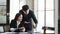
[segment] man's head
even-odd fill
[[[22,10],[25,11],[29,9],[29,6],[28,5],[24,5],[23,7],[22,5]]]
[[[29,12],[29,6],[28,5],[24,5],[23,7],[22,5],[22,9],[25,14],[28,14]]]

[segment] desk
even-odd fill
[[[31,34],[27,32],[3,32],[5,33],[0,33],[1,34]],[[33,34],[41,34],[38,32],[33,32]]]
[[[0,33],[1,34],[31,34],[27,32],[3,32],[5,33]],[[32,33],[35,34],[42,34],[44,33],[34,32]],[[45,33],[48,34],[55,34],[53,33]]]

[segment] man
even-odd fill
[[[19,13],[22,13],[23,17],[22,21],[24,21],[25,23],[26,32],[28,32],[28,31],[32,31],[32,19],[33,19],[34,22],[34,21],[37,27],[37,23],[39,22],[37,20],[32,10],[30,10],[28,5],[24,5],[21,10],[19,11]],[[33,18],[31,19],[31,18]]]

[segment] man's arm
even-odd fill
[[[35,16],[33,11],[31,11],[32,18],[35,24],[35,27],[34,28],[38,27],[37,26],[38,20],[37,22],[36,16]]]
[[[36,16],[35,16],[33,11],[31,11],[32,18],[36,25],[38,22],[36,18]]]

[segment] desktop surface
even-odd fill
[[[25,32],[3,32],[5,33],[0,33],[1,34],[31,34],[31,33]],[[38,32],[33,32],[32,34],[44,34],[39,32]],[[49,34],[55,34],[53,33],[46,33]]]

